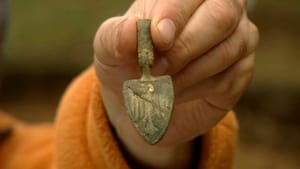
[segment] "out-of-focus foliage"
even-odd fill
[[[257,67],[255,77],[254,84],[271,88],[279,88],[283,87],[292,88],[300,88],[300,56],[299,52],[300,36],[300,1],[298,0],[280,1],[264,0],[262,1],[257,1],[256,8],[251,16],[251,17],[259,27],[261,34],[261,39],[257,54]]]
[[[130,2],[129,0],[122,1],[110,0],[111,1],[103,0],[78,0],[74,1],[70,0],[12,0],[10,3],[10,20],[5,51],[6,66],[8,71],[28,73],[33,74],[43,74],[51,72],[62,72],[79,70],[91,63],[93,54],[92,44],[95,31],[104,20],[110,16],[120,15],[125,11]]]

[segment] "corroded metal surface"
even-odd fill
[[[124,101],[131,120],[133,124],[138,131],[145,139],[148,143],[153,144],[157,143],[161,139],[165,133],[167,129],[171,116],[173,109],[173,103],[174,97],[173,86],[172,81],[170,76],[153,77],[150,73],[154,58],[153,53],[153,47],[151,37],[150,28],[151,20],[139,20],[137,24],[138,38],[138,54],[139,64],[142,74],[141,79],[137,80],[129,80],[124,82],[123,87],[123,91]]]

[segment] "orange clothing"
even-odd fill
[[[118,142],[115,137],[110,127],[101,98],[98,84],[94,68],[90,68],[77,78],[69,87],[63,97],[58,109],[58,113],[54,128],[51,124],[35,125],[30,125],[19,122],[7,116],[3,113],[0,113],[0,169],[128,169],[130,168],[123,155]],[[234,153],[234,148],[236,143],[237,127],[234,115],[231,111],[217,126],[201,137],[201,144],[199,152],[198,169],[230,169],[232,165]],[[12,131],[7,130],[10,127]]]

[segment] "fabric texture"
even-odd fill
[[[50,124],[34,125],[30,125],[24,124],[0,112],[0,133],[8,128],[12,128],[12,133],[0,139],[0,169],[100,169],[128,169],[130,168],[123,155],[118,141],[115,137],[107,118],[99,89],[99,84],[97,80],[94,68],[92,67],[83,73],[69,86],[60,103],[54,127]],[[237,133],[237,124],[233,113],[229,112],[219,124],[201,137],[199,149],[198,169],[231,169],[234,155]]]

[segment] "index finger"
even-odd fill
[[[180,0],[136,0],[125,15],[129,15],[129,16],[133,15],[141,18],[145,18],[152,19],[152,23],[151,28],[152,36],[155,47],[159,50],[166,50],[170,48],[175,38],[182,30],[184,26],[197,8],[204,0],[184,0],[186,1]]]

